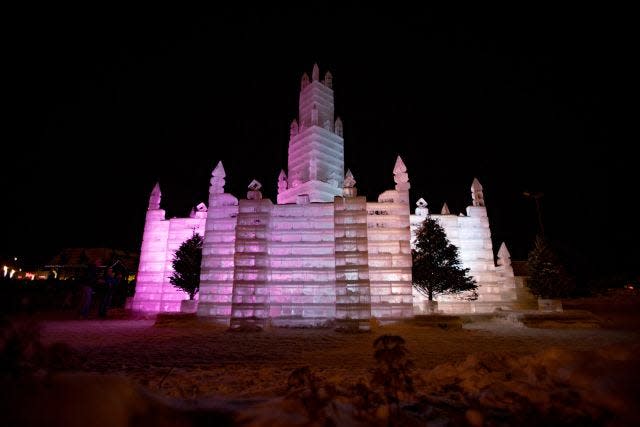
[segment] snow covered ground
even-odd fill
[[[65,420],[59,425],[73,425],[68,415],[85,408],[78,425],[86,425],[86,417],[97,420],[93,406],[111,404],[119,410],[104,412],[120,418],[101,417],[112,425],[128,425],[134,412],[141,425],[205,425],[215,419],[215,424],[264,425],[322,425],[328,418],[340,425],[385,424],[388,412],[379,410],[363,414],[348,393],[357,382],[368,384],[375,365],[372,343],[379,334],[402,335],[415,366],[413,373],[416,394],[404,397],[403,425],[487,425],[539,425],[546,422],[573,425],[640,425],[640,418],[634,407],[640,396],[640,361],[639,298],[636,294],[610,297],[609,305],[595,299],[570,302],[570,309],[590,309],[599,322],[561,322],[561,318],[541,323],[539,328],[526,327],[521,316],[507,315],[464,318],[463,328],[423,327],[412,322],[376,327],[369,333],[346,334],[329,329],[295,329],[277,328],[256,332],[228,332],[225,328],[205,323],[193,317],[166,317],[157,322],[153,319],[74,320],[48,320],[41,323],[42,343],[46,346],[58,342],[68,343],[79,358],[74,372],[47,377],[49,389],[22,382],[22,391],[3,398],[22,425],[38,425],[41,419],[26,419],[24,399],[36,406],[42,400],[49,425],[55,425],[55,419]],[[334,391],[330,402],[311,415],[299,401],[287,399],[287,381],[292,370],[308,365],[320,383]],[[56,399],[66,402],[51,406]],[[165,414],[159,422],[157,414]]]

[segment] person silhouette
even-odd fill
[[[106,272],[105,276],[104,285],[104,294],[99,307],[99,317],[106,318],[108,309],[109,309],[117,283],[117,279],[114,274],[113,270],[110,266]]]
[[[86,275],[82,278],[81,289],[81,295],[80,314],[84,319],[88,318],[90,312],[92,300],[93,295],[95,287],[97,283],[97,268],[95,263],[90,263],[88,266]]]

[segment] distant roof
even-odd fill
[[[47,263],[47,266],[81,266],[93,262],[99,267],[106,267],[110,264],[119,261],[130,271],[136,270],[138,265],[139,253],[131,251],[127,251],[119,249],[105,248],[64,248]]]

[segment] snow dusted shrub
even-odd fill
[[[375,350],[374,355],[376,362],[376,367],[373,373],[372,381],[372,385],[381,387],[391,415],[398,412],[401,397],[413,395],[414,390],[412,374],[413,362],[407,358],[408,352],[405,346],[405,341],[402,337],[394,335],[383,335],[374,340],[373,345]]]
[[[331,384],[325,383],[311,371],[308,366],[298,368],[291,372],[288,379],[288,398],[299,399],[307,412],[309,419],[314,420],[326,416],[323,411],[330,405],[332,405],[337,395],[337,389]]]
[[[352,397],[352,401],[357,415],[361,418],[372,418],[375,414],[378,408],[385,404],[384,400],[380,394],[374,390],[367,384],[361,380],[361,381],[350,387],[350,392]]]

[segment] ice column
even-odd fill
[[[272,202],[267,199],[263,199],[260,190],[261,184],[255,180],[250,185],[247,200],[240,200],[236,228],[233,293],[231,317],[231,328],[239,327],[248,323],[255,324],[263,327],[269,315],[268,254],[268,238],[269,220],[272,206]]]
[[[336,294],[336,318],[339,323],[344,322],[347,326],[365,330],[370,329],[371,305],[368,260],[367,217],[367,206],[366,197],[356,197],[355,179],[349,170],[345,179],[345,197],[336,197],[334,203],[335,210],[334,219],[336,280],[335,284]]]
[[[371,293],[371,304],[372,316],[383,319],[396,319],[412,316],[413,310],[411,268],[412,262],[410,244],[409,207],[408,203],[410,186],[406,167],[399,155],[394,168],[395,190],[388,190],[380,195],[377,203],[367,202],[368,220],[368,236],[369,270]]]
[[[132,310],[147,312],[157,312],[161,310],[163,279],[167,257],[167,243],[169,235],[169,221],[165,221],[165,211],[160,208],[161,194],[159,183],[156,183],[151,193],[146,217],[141,249],[139,267],[137,275],[136,291],[132,305]]]
[[[238,200],[230,194],[224,192],[225,178],[225,173],[223,165],[220,161],[213,171],[209,193],[209,206],[205,228],[201,273],[200,296],[197,315],[211,317],[222,323],[229,324],[231,315],[233,282],[234,278],[234,261],[236,230],[236,224],[238,212]]]

